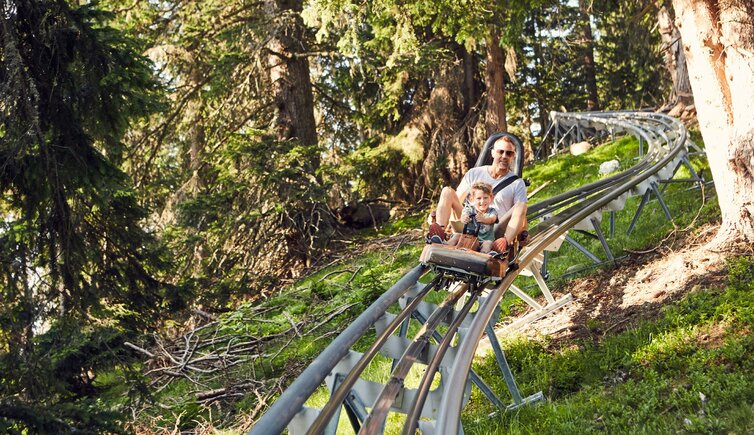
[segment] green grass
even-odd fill
[[[657,320],[644,322],[621,334],[607,337],[599,343],[589,340],[573,342],[561,349],[551,349],[546,339],[535,341],[520,339],[504,343],[505,352],[521,390],[525,395],[542,390],[548,399],[544,403],[486,418],[495,409],[475,390],[463,418],[466,433],[586,433],[590,432],[627,433],[752,433],[754,425],[754,348],[754,258],[740,257],[730,261],[728,284],[722,288],[699,288],[675,304],[666,306]],[[493,388],[503,397],[508,397],[493,358],[487,356],[474,367],[484,378],[493,380]]]
[[[599,171],[599,165],[603,162],[614,159],[620,162],[620,172],[636,164],[634,160],[638,155],[638,140],[631,136],[626,136],[615,141],[592,149],[588,152],[577,156],[567,155],[559,155],[542,162],[538,162],[524,168],[523,177],[531,180],[529,191],[533,191],[546,183],[550,183],[528,201],[531,204],[574,189],[580,186],[596,181],[600,178]]]
[[[393,252],[375,252],[364,255],[346,264],[334,264],[262,301],[242,305],[236,310],[221,316],[217,327],[207,330],[204,334],[220,336],[230,335],[244,341],[252,338],[277,336],[291,328],[291,322],[308,321],[311,327],[342,307],[351,306],[321,326],[311,334],[302,329],[302,337],[291,340],[289,335],[272,340],[265,346],[263,355],[226,371],[223,375],[203,378],[201,387],[185,379],[175,380],[166,388],[155,395],[155,401],[168,405],[168,409],[150,407],[140,420],[169,428],[179,420],[178,427],[189,430],[198,421],[207,421],[217,417],[217,410],[212,417],[212,408],[196,405],[194,391],[221,387],[245,379],[273,379],[294,374],[321,353],[333,338],[416,263],[422,247],[414,244],[404,244]],[[234,410],[223,409],[227,413],[253,409],[256,404],[256,397],[247,397],[235,403]],[[370,338],[366,337],[354,347],[364,349],[369,345]]]
[[[492,433],[500,431],[558,433],[624,429],[640,418],[649,418],[652,411],[638,412],[629,407],[654,409],[654,403],[663,403],[667,396],[684,400],[686,411],[695,403],[688,387],[673,391],[669,374],[688,367],[674,361],[710,369],[702,360],[693,363],[682,356],[690,352],[689,344],[704,326],[671,329],[658,323],[644,325],[631,332],[612,338],[609,344],[574,343],[570,348],[554,351],[544,342],[515,341],[504,344],[522,392],[544,391],[550,401],[543,406],[529,407],[491,419],[485,416],[493,410],[476,391],[464,415],[465,427],[473,433]],[[389,252],[374,252],[330,266],[263,300],[250,303],[222,316],[217,328],[206,333],[244,338],[276,336],[289,329],[292,322],[308,321],[311,326],[340,308],[351,306],[312,333],[299,338],[283,336],[266,344],[259,356],[218,376],[202,378],[202,388],[209,389],[247,379],[267,380],[287,376],[289,381],[325,348],[335,336],[416,263],[422,248],[421,244],[405,244]],[[666,222],[656,200],[648,204],[633,234],[626,237],[625,232],[639,198],[630,198],[625,211],[616,213],[618,233],[608,241],[615,255],[620,256],[626,249],[641,250],[654,245],[673,231],[680,232],[688,225],[697,226],[717,217],[715,200],[708,194],[702,207],[701,193],[685,184],[672,184],[664,196],[674,218],[674,223]],[[623,138],[614,143],[600,146],[581,156],[562,156],[525,168],[524,177],[532,180],[530,191],[550,181],[529,203],[535,202],[598,179],[597,167],[605,160],[618,159],[623,170],[635,163],[638,143],[634,138]],[[225,420],[220,426],[231,424],[224,416],[245,412],[256,407],[256,398],[251,396],[212,408],[196,405],[193,393],[200,388],[186,380],[178,380],[155,395],[155,399],[169,408],[150,407],[142,416],[142,422],[189,430],[199,422]],[[551,286],[563,285],[568,281],[556,279],[570,269],[589,267],[588,259],[565,243],[561,250],[553,254],[550,262]],[[365,229],[354,238],[357,244],[369,243],[371,239],[421,227],[427,215],[424,211],[376,228]],[[505,387],[492,358],[485,358],[476,368],[504,398]],[[706,418],[690,413],[691,426],[676,426],[685,430],[706,430],[710,428],[713,396],[700,389],[708,397]],[[389,376],[390,359],[381,357],[371,364],[365,376],[370,380],[383,381]],[[741,402],[742,406],[728,409],[725,415],[749,422],[754,410]],[[503,315],[517,312],[524,302],[509,294],[503,302]],[[572,237],[602,257],[600,242],[572,232]],[[322,387],[308,402],[313,406],[321,406],[329,395]],[[530,280],[518,278],[517,285],[535,295],[539,292]],[[403,417],[392,413],[388,420],[388,432],[401,426]],[[659,421],[674,415],[673,411],[659,410],[661,417],[646,429],[664,428]],[[418,385],[422,368],[418,366],[408,377],[407,384]],[[362,352],[370,345],[373,335],[368,335],[353,347]],[[750,342],[726,347],[728,355],[749,348]],[[434,292],[431,302],[440,303],[445,292]],[[696,170],[707,167],[703,159],[693,159]],[[413,321],[408,336],[413,335],[420,326]],[[556,429],[549,429],[549,422],[562,422]],[[687,177],[684,167],[676,177]],[[588,426],[581,419],[594,419]],[[601,227],[607,233],[607,219]]]
[[[362,241],[367,241],[372,238],[376,237],[393,235],[408,230],[420,228],[426,219],[426,212],[407,214],[399,219],[389,221],[382,225],[376,228],[372,227],[367,228],[361,231],[357,234],[356,239]]]

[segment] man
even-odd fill
[[[516,148],[511,138],[507,136],[503,136],[494,143],[491,151],[493,160],[492,164],[470,169],[464,176],[456,190],[447,186],[443,188],[435,213],[431,214],[428,240],[434,236],[445,237],[445,230],[452,214],[455,220],[459,220],[463,209],[463,203],[470,191],[470,187],[476,182],[481,181],[491,184],[493,188],[501,182],[515,175],[511,167],[515,159]],[[513,240],[526,228],[526,216],[527,206],[526,187],[523,179],[517,179],[501,190],[494,196],[494,207],[498,212],[498,223],[494,232],[497,238],[493,244],[493,249],[499,253],[507,251]]]

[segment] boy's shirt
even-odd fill
[[[494,223],[488,224],[479,223],[479,232],[478,237],[479,241],[494,241]],[[484,215],[486,218],[491,216],[495,218],[495,222],[497,222],[498,215],[496,209],[493,207],[489,207]],[[474,207],[467,203],[464,213],[470,215],[470,211],[474,210],[475,211]],[[477,211],[477,216],[481,215]]]
[[[519,178],[515,181],[498,192],[494,197],[491,205],[500,213],[504,214],[516,204],[520,202],[526,204],[527,202],[526,186],[523,180]],[[487,183],[494,187],[505,179],[513,176],[514,172],[510,171],[503,177],[496,179],[491,177],[487,170],[487,166],[482,166],[471,168],[464,176],[456,190],[458,192],[469,192],[472,184],[477,181],[482,181]]]

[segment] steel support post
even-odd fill
[[[691,139],[687,139],[686,142],[687,148],[692,148],[696,151],[693,151],[694,153],[699,154],[706,154],[704,150],[703,150],[694,142]]]
[[[550,291],[546,283],[543,275],[535,268],[531,268],[529,269],[548,303],[549,304],[555,303],[555,300]]]
[[[506,405],[495,394],[492,390],[474,371],[470,370],[469,373],[469,378],[474,385],[482,392],[493,405],[502,410],[506,409]],[[448,392],[449,395],[453,393]]]
[[[690,173],[693,179],[697,180],[697,182],[702,183],[705,181],[698,174],[693,167],[693,166],[688,159],[688,155],[684,155],[682,158],[682,162],[684,166],[686,166]]]
[[[678,168],[681,165],[685,166],[689,171],[691,178],[697,180],[697,181],[701,181],[701,179],[696,171],[693,167],[688,159],[688,155],[684,154],[681,158],[680,163],[679,161]],[[675,175],[675,172],[677,169],[674,172]]]
[[[356,434],[359,431],[363,422],[366,418],[368,414],[364,402],[356,392],[352,390],[345,399],[341,407],[336,410],[330,420],[323,433],[326,435],[336,435],[340,417],[341,408],[345,408],[349,421]],[[331,397],[346,377],[342,374],[337,374],[330,392]]]
[[[328,423],[324,431],[324,435],[335,435],[338,427],[342,406],[339,406]],[[336,374],[333,384],[330,390],[330,398],[337,389],[345,378],[345,376],[341,374]],[[353,428],[357,433],[359,428],[355,426],[351,415],[348,410],[347,412]]]
[[[650,182],[650,187],[655,194],[662,209],[668,221],[672,220],[672,217],[668,208],[663,199],[662,195],[659,190],[656,182]]]
[[[543,259],[542,264],[540,270],[540,274],[542,275],[543,279],[547,280],[549,277],[549,273],[547,269],[549,255],[549,251],[545,250],[544,252],[543,250]]]
[[[601,262],[601,260],[593,254],[587,249],[572,238],[570,236],[566,235],[564,239],[577,249],[592,261],[597,264]]]
[[[515,404],[518,405],[522,403],[522,398],[519,390],[501,347],[494,331],[494,326],[499,316],[500,308],[499,304],[486,327],[487,336],[496,358],[499,367]]]
[[[660,180],[664,184],[660,190],[663,194],[669,183],[680,182],[694,182],[700,185],[704,181],[697,173],[692,166],[688,160],[686,156],[683,156],[680,162],[676,165],[669,180]],[[679,179],[675,180],[673,178],[681,165],[685,166],[689,171],[691,175],[691,178],[683,179]]]
[[[635,225],[637,222],[642,210],[649,198],[650,190],[651,189],[647,189],[644,194],[635,214],[627,230],[627,235],[630,235],[633,230]]]
[[[368,415],[365,404],[358,394],[355,391],[351,391],[345,400],[344,404],[351,424],[357,434],[363,423],[366,419]]]
[[[550,155],[554,155],[554,154],[558,147],[559,143],[560,127],[557,122],[555,123],[554,136],[553,148],[554,149],[550,150]]]
[[[518,405],[522,403],[522,399],[521,395],[507,361],[498,341],[493,326],[487,325],[486,330],[490,343],[496,358],[497,362],[513,400],[514,404]],[[502,409],[506,408],[504,405]]]
[[[337,408],[323,432],[326,435],[336,435],[340,417],[341,409],[345,408],[349,421],[356,434],[360,429],[361,425],[366,418],[368,414],[366,410],[366,406],[358,394],[352,390],[345,399],[342,405]],[[330,393],[331,397],[346,377],[342,374],[336,374]]]
[[[614,261],[614,257],[601,230],[600,223],[594,216],[590,220],[595,230],[595,232],[602,245],[603,248],[609,261]]]

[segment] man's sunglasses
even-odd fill
[[[507,150],[493,149],[493,153],[498,154],[504,154],[509,157],[511,157],[515,155],[515,151],[509,150]]]

